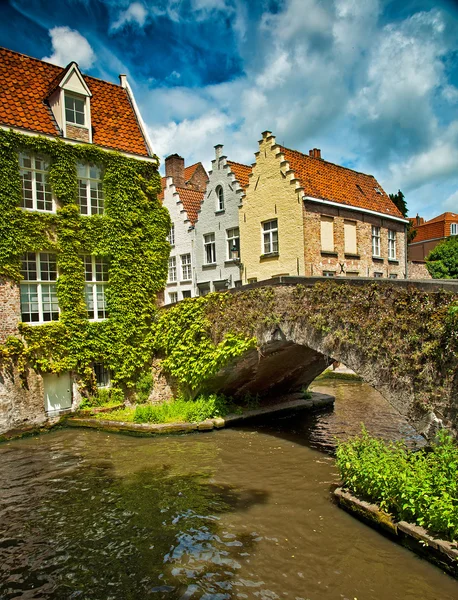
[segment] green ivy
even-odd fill
[[[169,212],[157,201],[157,193],[160,189],[160,178],[155,165],[150,162],[133,159],[89,145],[70,145],[58,140],[27,136],[11,131],[0,131],[0,278],[17,282],[21,281],[20,258],[26,252],[52,251],[56,253],[59,272],[57,291],[61,313],[59,321],[37,326],[20,324],[21,339],[11,337],[1,349],[1,357],[15,359],[22,370],[28,365],[38,371],[58,373],[69,370],[75,371],[89,388],[93,383],[92,361],[102,361],[112,370],[114,382],[132,387],[139,373],[150,362],[157,293],[163,289],[167,273],[167,260],[170,247],[166,238],[170,225]],[[18,154],[22,151],[46,156],[50,160],[49,180],[59,207],[56,214],[32,212],[20,209],[21,193]],[[84,271],[82,255],[89,253],[109,259],[109,285],[107,289],[107,304],[110,318],[101,322],[90,322],[87,317],[84,295]],[[77,167],[77,162],[95,164],[102,169],[106,212],[102,215],[82,216],[76,204],[77,192]]]

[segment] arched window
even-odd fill
[[[222,186],[217,186],[216,190],[217,200],[217,210],[220,211],[224,210],[224,195]]]

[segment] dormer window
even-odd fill
[[[66,122],[72,124],[82,126],[86,126],[85,115],[85,99],[81,98],[65,93],[65,112]]]

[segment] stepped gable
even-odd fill
[[[0,124],[41,134],[56,136],[62,136],[47,102],[50,95],[58,86],[68,67],[64,68],[0,47]],[[93,132],[93,143],[107,148],[144,156],[149,156],[144,138],[126,90],[120,86],[85,75],[82,76],[91,93],[91,121]]]
[[[243,164],[228,160],[227,162],[232,172],[242,188],[247,188],[249,181],[249,176],[252,171],[252,167]]]
[[[374,177],[324,160],[320,156],[319,150],[317,156],[306,155],[282,146],[277,146],[294,173],[304,191],[303,195],[347,205],[357,208],[365,209],[396,217],[403,218],[403,216]]]

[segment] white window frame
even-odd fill
[[[209,234],[204,234],[203,238],[204,242],[204,265],[212,265],[216,264],[216,238],[215,233],[207,233]]]
[[[175,229],[174,224],[172,224],[169,231],[168,240],[170,245],[173,246],[175,245]]]
[[[396,243],[396,231],[388,229],[388,259],[391,260],[396,260],[396,250],[397,252]]]
[[[218,185],[215,190],[216,194],[217,203],[216,204],[216,210],[217,212],[221,212],[225,210],[225,206],[224,191],[222,186]]]
[[[56,212],[56,204],[49,181],[49,161],[42,156],[24,153],[19,153],[19,161],[21,184],[21,208],[28,210],[51,213]],[[31,182],[31,187],[32,199],[26,199],[25,194],[25,181]],[[51,208],[39,208],[37,204],[41,202],[51,204]],[[23,162],[28,159],[32,166],[24,166]],[[37,168],[37,161],[43,162],[43,168]],[[33,206],[26,206],[26,202],[31,200]],[[24,177],[28,172],[30,175],[30,180]],[[40,194],[43,194],[43,199],[38,198]],[[45,181],[40,181],[41,178]]]
[[[450,235],[458,235],[458,223],[451,223],[450,226]]]
[[[66,90],[64,93],[64,112],[65,120],[66,124],[75,125],[73,126],[87,128],[87,120],[86,98],[76,94],[68,93]],[[83,111],[76,110],[75,101],[82,102],[83,106]],[[78,123],[76,119],[77,114],[83,114],[83,123]],[[69,120],[67,117],[67,111],[73,112],[74,120]],[[73,101],[73,108],[67,108],[67,98]]]
[[[334,277],[336,276],[336,272],[331,270],[323,270],[322,275],[324,277]]]
[[[262,242],[261,251],[262,255],[277,254],[279,253],[278,228],[278,219],[272,219],[262,223],[261,232],[262,230]],[[269,226],[269,228],[265,227]]]
[[[378,258],[382,257],[381,256],[381,228],[377,226],[372,226],[372,256]]]
[[[59,320],[59,309],[57,295],[57,284],[58,275],[56,259],[56,255],[52,253],[26,253],[22,259],[22,270],[23,280],[20,285],[21,315],[22,322],[30,324],[41,324]],[[30,315],[34,314],[38,316],[38,320],[31,320],[24,319],[25,297],[26,295],[28,305],[35,303],[37,307],[38,311],[32,311],[30,310],[26,313]],[[29,265],[34,262],[34,271],[36,275],[35,279],[29,277]],[[46,264],[56,267],[51,271],[49,266],[45,268]],[[44,311],[44,307],[49,304],[50,310]],[[35,299],[32,301],[31,291],[34,295]],[[45,319],[45,314],[52,317]]]
[[[182,299],[191,298],[192,296],[192,291],[190,290],[183,290],[182,293]]]
[[[192,261],[190,252],[180,256],[182,279],[184,281],[192,281]],[[189,261],[187,260],[189,256]]]
[[[93,369],[97,388],[109,388],[111,384],[111,374],[109,369],[102,363],[93,363]]]
[[[168,282],[172,283],[177,281],[177,265],[176,256],[171,256],[169,257],[168,266]]]
[[[85,278],[85,298],[89,321],[100,321],[108,318],[108,311],[106,301],[106,291],[109,279],[109,266],[106,258],[98,257],[91,255],[83,255]],[[88,267],[90,264],[90,273],[88,277]],[[92,310],[90,310],[89,300],[92,304]]]
[[[239,227],[235,227],[226,230],[227,250],[227,254],[228,260],[236,260],[240,258],[240,234]],[[236,246],[236,250],[234,251],[232,246]]]
[[[174,303],[178,302],[178,292],[174,291],[175,292],[169,292],[169,303]]]
[[[104,197],[102,173],[100,168],[94,165],[78,163],[77,166],[77,178],[78,182],[77,201],[81,214],[87,216],[98,214],[104,214],[105,207],[104,202]],[[92,189],[96,190],[96,207],[93,206]],[[81,201],[83,197],[83,191],[85,191],[84,198],[85,202]],[[83,208],[84,204],[86,207],[86,212]]]
[[[383,272],[375,271],[373,276],[375,277],[373,278],[383,278]]]

